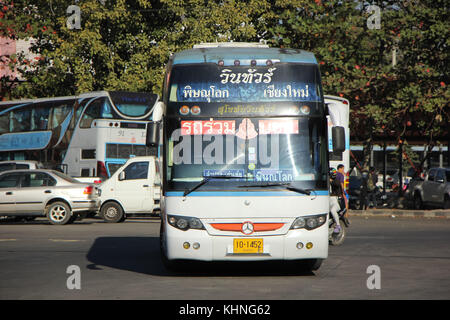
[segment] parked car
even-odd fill
[[[0,173],[0,216],[16,216],[27,217],[46,216],[51,224],[61,225],[73,222],[77,217],[79,213],[98,211],[100,202],[98,195],[98,190],[94,185],[81,183],[74,179],[58,171],[42,169],[35,170],[11,170]]]
[[[127,214],[148,214],[160,208],[160,179],[157,160],[154,156],[144,156],[131,158],[107,180],[100,185],[101,193],[101,205],[100,214],[106,222],[120,222],[125,220]]]
[[[411,180],[407,189],[405,192],[405,198],[413,208],[420,210],[425,206],[442,207],[446,209],[450,209],[450,168],[430,168],[424,179],[415,179]]]
[[[44,168],[43,164],[41,162],[30,160],[9,160],[7,161],[0,161],[0,172],[7,171],[7,170],[26,169],[40,169]]]

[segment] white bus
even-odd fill
[[[225,43],[201,45],[173,55],[168,64],[164,87],[164,98],[155,107],[153,123],[149,125],[147,145],[160,144],[162,159],[162,185],[160,242],[163,262],[169,268],[176,268],[181,260],[232,261],[290,260],[299,262],[310,270],[316,270],[328,255],[329,172],[327,116],[317,61],[312,53],[301,50],[280,49],[258,44]],[[333,127],[333,150],[344,150],[344,127]]]
[[[82,94],[78,96],[47,98],[0,102],[0,160],[36,160],[51,168],[61,168],[65,172],[74,177],[97,177],[105,179],[112,175],[118,167],[124,163],[131,156],[144,156],[156,154],[156,148],[150,149],[145,146],[145,135],[147,123],[151,120],[151,114],[158,96],[146,93],[114,92],[101,91]]]

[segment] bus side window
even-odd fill
[[[51,128],[55,128],[59,125],[63,123],[70,111],[71,107],[65,103],[59,105],[55,105],[53,109],[53,113],[51,119]]]
[[[101,117],[101,110],[103,106],[103,99],[95,99],[97,100],[91,102],[85,110],[85,111],[80,122],[80,128],[91,128],[92,121]]]
[[[12,119],[11,117],[10,127],[10,131],[13,132],[19,132],[30,131],[31,127],[31,110],[29,109],[18,109],[11,112]]]
[[[47,107],[43,106],[41,107],[37,107],[32,109],[31,126],[31,130],[47,130],[48,120],[49,119],[50,107]]]
[[[105,99],[102,107],[101,118],[113,118],[112,112],[111,108],[112,109],[111,105],[107,99]]]
[[[9,126],[9,113],[6,113],[0,116],[0,134],[8,132]]]

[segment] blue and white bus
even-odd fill
[[[151,120],[151,114],[158,96],[153,94],[124,92],[110,92],[103,91],[86,93],[76,96],[48,98],[0,102],[0,160],[36,160],[42,162],[46,167],[55,168],[62,167],[63,171],[74,177],[97,177],[104,179],[110,176],[132,155],[156,155],[156,148],[150,149],[145,146],[145,135],[147,123]]]
[[[271,48],[265,45],[245,43],[199,44],[192,49],[177,53],[170,58],[165,79],[163,101],[155,106],[154,120],[163,120],[149,126],[148,145],[159,143],[162,157],[162,171],[161,232],[160,237],[163,262],[168,267],[176,267],[180,260],[226,261],[298,260],[309,269],[316,270],[328,255],[329,169],[327,111],[325,106],[318,64],[313,54],[302,50]],[[334,151],[343,148],[343,128],[333,128]]]

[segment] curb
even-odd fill
[[[370,209],[366,210],[349,210],[349,216],[374,217],[390,217],[394,218],[397,217],[420,218],[439,218],[450,219],[450,210],[446,209],[447,210],[428,210],[418,211],[414,210],[394,209]]]

